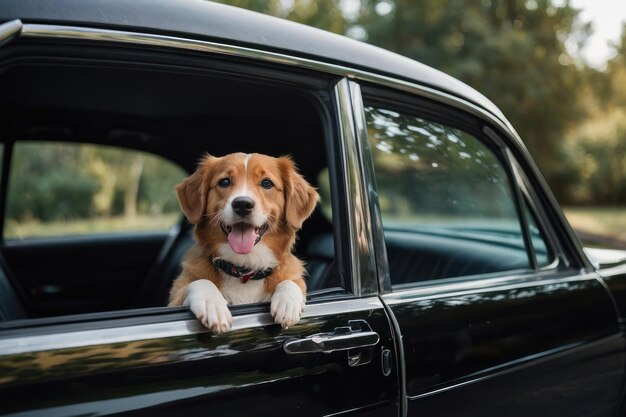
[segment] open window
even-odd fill
[[[0,136],[4,148],[2,202],[2,260],[7,297],[15,298],[23,306],[3,313],[5,321],[93,313],[104,315],[114,311],[165,306],[169,287],[179,272],[182,256],[193,243],[191,226],[183,218],[172,187],[195,169],[196,163],[204,154],[223,155],[233,152],[260,153],[276,156],[290,154],[305,178],[317,188],[319,178],[325,178],[325,194],[321,204],[300,231],[295,250],[298,257],[307,262],[310,301],[350,295],[351,287],[343,261],[335,255],[345,222],[332,222],[322,214],[322,205],[343,216],[337,197],[342,191],[331,175],[323,177],[328,168],[340,166],[337,134],[333,119],[332,79],[298,70],[289,73],[273,68],[199,56],[147,53],[139,57],[122,50],[91,48],[87,59],[69,45],[56,51],[58,56],[42,56],[35,48],[0,66],[0,89],[4,94],[0,109],[8,123],[0,125]],[[240,311],[264,310],[267,306],[243,306]]]

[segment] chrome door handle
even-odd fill
[[[376,345],[380,339],[379,335],[375,332],[371,330],[370,326],[363,320],[348,321],[349,326],[336,328],[334,332],[326,333],[318,333],[305,338],[297,339],[290,339],[285,342],[283,347],[285,352],[289,354],[316,353],[317,352],[329,353],[337,351],[368,347]]]

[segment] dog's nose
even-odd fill
[[[233,200],[231,204],[233,209],[238,215],[243,216],[247,216],[251,212],[255,205],[254,200],[248,197],[238,197]]]

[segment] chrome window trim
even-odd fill
[[[566,272],[556,275],[550,271],[542,277],[538,277],[534,270],[529,274],[522,274],[511,276],[478,278],[472,279],[471,277],[458,282],[430,282],[426,285],[410,288],[396,289],[391,293],[382,295],[385,303],[391,306],[404,304],[408,302],[412,303],[418,300],[424,300],[475,294],[485,292],[551,285],[561,285],[574,282],[589,281],[603,282],[595,273],[586,274],[582,270],[580,275],[572,275]]]
[[[17,36],[20,32],[22,28],[22,22],[18,19],[0,24],[0,46],[5,43],[11,41],[12,37]]]
[[[341,138],[341,148],[345,171],[344,184],[346,191],[346,205],[349,215],[348,220],[351,268],[354,294],[358,296],[377,294],[378,290],[374,249],[372,243],[372,228],[365,182],[362,176],[362,163],[358,143],[358,131],[360,127],[353,112],[353,91],[347,78],[342,78],[335,86],[335,94]]]
[[[211,332],[201,324],[197,319],[171,322],[142,324],[120,327],[111,327],[98,329],[70,331],[47,334],[39,334],[24,336],[12,336],[0,339],[0,357],[10,355],[60,349],[64,349],[93,346],[107,344],[130,342],[162,338],[185,336]],[[382,303],[378,297],[367,297],[307,305],[302,315],[302,319],[337,315],[383,308]],[[231,331],[260,327],[274,324],[272,317],[267,313],[257,313],[233,317],[233,325]],[[293,328],[297,329],[298,325]]]

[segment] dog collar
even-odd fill
[[[228,275],[239,278],[241,278],[241,282],[245,284],[250,280],[260,280],[265,278],[272,273],[273,269],[269,268],[264,270],[254,270],[240,266],[235,265],[222,259],[213,259],[211,261],[217,270],[220,270]]]

